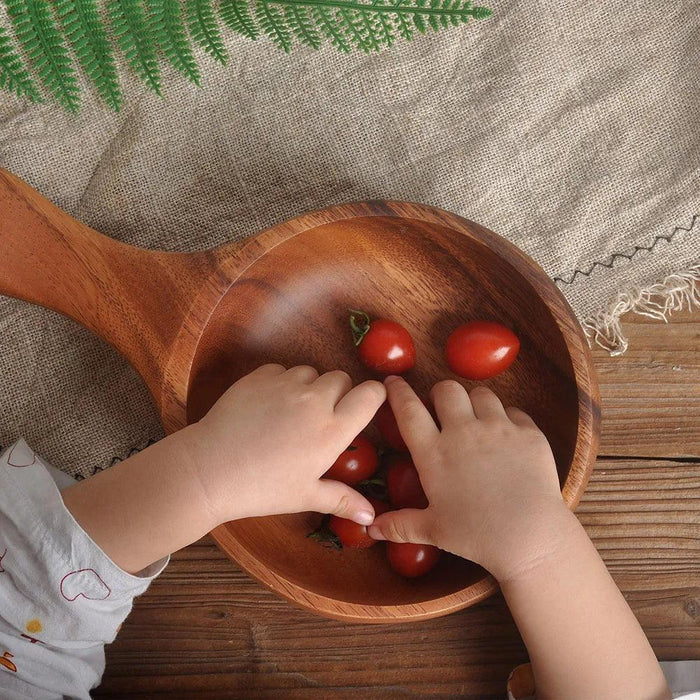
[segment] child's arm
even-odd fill
[[[319,478],[370,420],[387,395],[382,384],[370,381],[352,389],[350,379],[344,372],[332,372],[321,377],[310,367],[285,368],[270,364],[245,377],[232,387],[200,422],[168,438],[114,468],[82,482],[66,486],[72,480],[62,473],[60,477],[21,441],[0,454],[0,655],[0,697],[87,697],[104,670],[104,644],[112,642],[136,595],[142,594],[166,563],[165,556],[229,519],[310,509],[334,513],[369,524],[375,515],[370,504],[362,495],[342,483]]]
[[[452,381],[438,383],[431,394],[441,429],[409,386],[399,378],[386,379],[390,401],[403,436],[411,452],[431,506],[424,510],[403,510],[379,516],[369,532],[378,539],[433,544],[483,565],[497,578],[530,654],[539,698],[595,699],[629,698],[654,700],[671,697],[663,675],[644,633],[577,519],[566,507],[561,497],[554,459],[545,437],[526,414],[514,408],[505,409],[497,397],[485,387],[477,388],[469,395],[461,385]]]
[[[201,421],[165,439],[119,465],[62,491],[63,501],[79,524],[115,563],[128,572],[135,572],[192,542],[221,523],[238,518],[311,510],[332,513],[369,525],[375,516],[371,505],[359,492],[339,482],[319,479],[338,456],[367,424],[385,399],[386,391],[380,382],[366,382],[353,389],[348,374],[338,371],[320,376],[312,367],[297,367],[287,370],[278,365],[265,365],[233,385]]]

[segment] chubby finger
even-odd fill
[[[440,424],[443,428],[452,425],[459,425],[476,417],[467,391],[459,382],[452,380],[446,380],[437,383],[431,390],[431,398]]]
[[[317,512],[330,514],[345,518],[366,526],[373,522],[375,515],[372,505],[362,494],[345,484],[333,480],[323,479],[318,481],[315,490],[313,500],[309,508]]]
[[[299,365],[301,366],[296,366],[286,371],[287,378],[306,384],[310,384],[316,380],[319,376],[318,371],[313,367],[306,365]]]
[[[335,408],[335,415],[339,419],[345,438],[343,442],[348,445],[369,423],[386,398],[386,388],[378,381],[370,380],[362,383],[351,389],[340,399]]]
[[[533,419],[526,413],[517,407],[507,407],[505,410],[507,416],[512,423],[521,427],[526,427],[537,428],[537,426]]]
[[[333,404],[336,405],[352,388],[352,381],[350,377],[346,372],[340,370],[336,370],[325,373],[315,380],[314,386],[320,392],[329,396]]]
[[[286,369],[283,365],[275,363],[269,363],[259,367],[249,374],[248,376],[274,376],[283,374],[286,370]]]
[[[408,448],[412,452],[426,442],[439,434],[438,429],[428,409],[405,380],[399,377],[390,376],[384,381],[387,389],[387,395],[400,432]]]
[[[489,389],[483,386],[481,386],[472,390],[469,395],[475,416],[480,420],[498,419],[506,418],[505,410],[499,398]]]
[[[430,537],[430,516],[428,510],[414,509],[403,509],[401,510],[388,512],[378,516],[368,530],[369,535],[376,540],[386,540],[394,542],[408,542],[418,544],[433,544]]]

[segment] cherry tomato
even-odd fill
[[[376,450],[370,441],[362,435],[358,435],[348,448],[340,455],[324,476],[350,485],[356,484],[370,477],[377,471],[379,460]]]
[[[411,459],[407,457],[397,456],[392,459],[389,465],[386,476],[387,489],[391,503],[397,508],[425,508],[430,504],[423,490],[418,473]]]
[[[339,538],[342,545],[347,548],[367,548],[373,546],[377,541],[369,536],[367,526],[361,525],[351,520],[338,517],[334,515],[330,519],[328,525],[332,532]],[[367,499],[372,503],[376,515],[386,512],[390,509],[387,503],[372,498]]]
[[[370,322],[369,316],[365,313],[360,311],[351,311],[350,320],[354,341],[358,349],[361,361],[369,368],[385,374],[400,374],[414,367],[416,354],[414,343],[408,331],[401,325],[393,321],[385,319],[378,319]]]
[[[445,349],[446,360],[451,370],[460,376],[474,381],[492,377],[506,370],[514,361],[519,351],[520,343],[516,335],[509,329],[495,322],[489,321],[473,321],[460,326],[448,338]]]
[[[387,542],[387,554],[390,565],[399,574],[407,578],[413,578],[421,576],[429,572],[437,563],[442,551],[433,546],[420,544]]]
[[[398,451],[406,451],[407,447],[400,432],[390,404],[386,401],[380,408],[375,415],[374,422],[383,440],[392,448]]]

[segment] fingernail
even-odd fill
[[[386,377],[384,381],[385,385],[388,385],[394,382],[399,379],[400,379],[400,377],[396,375],[390,375]]]
[[[374,520],[374,513],[367,511],[358,511],[352,519],[359,524],[367,526],[372,524]]]
[[[385,540],[384,536],[383,536],[379,527],[377,526],[373,526],[368,528],[368,533],[371,538],[377,540]]]

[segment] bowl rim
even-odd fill
[[[188,313],[172,346],[163,376],[161,413],[166,431],[170,433],[187,426],[187,398],[192,367],[199,342],[212,315],[230,287],[251,266],[271,250],[301,233],[328,224],[361,218],[387,217],[413,220],[448,227],[488,247],[507,262],[534,290],[547,306],[564,340],[572,366],[578,395],[578,422],[571,468],[562,488],[563,500],[572,511],[578,505],[593,470],[600,437],[600,400],[598,384],[588,343],[573,311],[557,286],[535,261],[505,238],[474,222],[442,209],[413,202],[393,200],[368,200],[337,205],[303,214],[262,231],[242,241],[225,245],[211,252],[217,261],[214,271],[194,297]],[[404,605],[381,606],[341,601],[314,593],[265,568],[233,535],[224,523],[210,533],[219,547],[248,573],[270,589],[298,606],[325,616],[348,621],[368,623],[417,621],[451,613],[485,599],[499,589],[498,582],[490,575],[466,588],[429,601]]]

